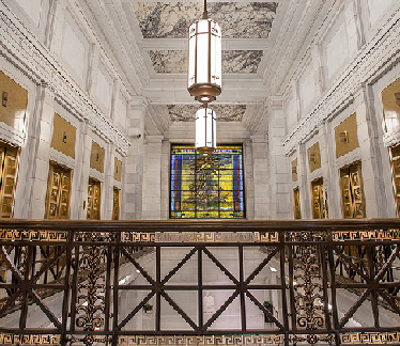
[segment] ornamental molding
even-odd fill
[[[395,146],[399,144],[400,144],[400,126],[393,129],[385,134],[383,140],[385,146],[388,147]]]
[[[354,102],[354,97],[362,84],[372,84],[381,77],[384,73],[397,64],[400,58],[400,43],[399,39],[400,33],[400,8],[391,18],[382,29],[370,42],[361,49],[357,58],[345,69],[343,74],[335,81],[330,89],[325,92],[318,103],[296,127],[284,142],[285,154],[288,155],[298,143],[305,143],[309,133],[318,128],[321,124],[330,119]]]
[[[3,2],[0,2],[0,56],[9,62],[28,78],[36,84],[46,85],[46,89],[60,105],[79,119],[84,119],[88,124],[90,128],[107,142],[112,143],[117,147],[118,152],[125,156],[127,153],[130,143],[126,135],[115,127],[112,123],[111,119],[104,114],[96,105],[90,97],[68,74],[42,43],[37,40],[35,36],[24,27],[19,21],[9,10]]]

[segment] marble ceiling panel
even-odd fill
[[[270,32],[273,21],[276,15],[277,3],[273,2],[253,2],[249,3],[233,2],[217,2],[208,4],[208,9],[209,17],[214,19],[220,25],[223,37],[232,38],[267,38]],[[143,2],[139,1],[132,4],[139,23],[143,38],[186,38],[189,26],[202,15],[202,3],[198,2]]]
[[[223,73],[256,73],[264,52],[251,50],[246,51],[240,50],[233,50],[231,51],[222,51],[222,69]],[[186,73],[187,69],[187,51],[169,50],[150,50],[149,54],[156,73]]]
[[[216,117],[218,122],[241,122],[243,118],[244,114],[246,110],[246,105],[212,105],[210,106],[216,113]],[[192,105],[169,105],[167,106],[172,122],[195,122],[195,115],[200,106]]]

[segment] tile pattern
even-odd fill
[[[221,28],[223,37],[234,38],[267,38],[270,32],[273,21],[276,15],[277,3],[273,2],[233,3],[231,2],[217,2],[208,4],[209,17],[217,21]],[[139,2],[132,2],[132,4],[141,29],[143,38],[165,38],[169,37],[178,38],[185,38],[189,27],[193,22],[201,17],[202,13],[202,3],[198,2]]]
[[[244,114],[246,110],[246,105],[214,105],[210,107],[216,112],[217,122],[241,122],[243,118]],[[171,117],[171,121],[176,122],[195,122],[195,115],[197,111],[200,107],[195,105],[168,105],[168,110]]]
[[[223,73],[256,73],[259,65],[262,58],[263,52],[258,50],[257,51],[251,50],[246,51],[238,50],[234,50],[230,51],[222,51],[222,67]],[[169,50],[150,50],[149,54],[155,70],[158,73],[186,73],[187,69],[187,51]]]

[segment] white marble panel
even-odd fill
[[[125,128],[126,123],[127,103],[126,99],[121,95],[118,98],[117,96],[115,107],[115,122],[121,126],[123,128]]]
[[[316,97],[317,88],[316,87],[316,76],[313,67],[312,59],[310,61],[299,81],[299,91],[302,108],[303,112],[310,107],[312,102]]]
[[[104,65],[105,64],[100,61],[98,70],[96,72],[96,81],[93,87],[93,94],[97,100],[103,107],[105,111],[109,114],[111,105],[112,89],[112,78]]]
[[[42,10],[45,2],[49,1],[47,0],[15,0],[20,6],[24,11],[28,17],[32,20],[36,27],[40,26],[39,25]]]
[[[89,47],[89,43],[82,32],[79,27],[68,13],[64,24],[63,35],[61,50],[61,57],[67,64],[73,74],[80,79],[80,82],[84,81],[87,71],[88,61]]]
[[[339,69],[343,67],[344,63],[349,59],[349,52],[347,34],[345,24],[342,19],[340,26],[336,29],[334,34],[331,38],[326,44],[325,50],[326,70],[328,80],[335,76]]]
[[[369,13],[371,25],[373,26],[383,14],[387,12],[390,5],[396,6],[394,5],[397,4],[397,0],[368,0]]]
[[[287,102],[286,106],[286,110],[287,128],[290,130],[294,127],[297,122],[297,112],[295,99],[293,95],[292,96]]]

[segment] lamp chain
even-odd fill
[[[208,17],[207,8],[207,4],[206,0],[204,0],[204,6],[203,19],[207,19]]]

